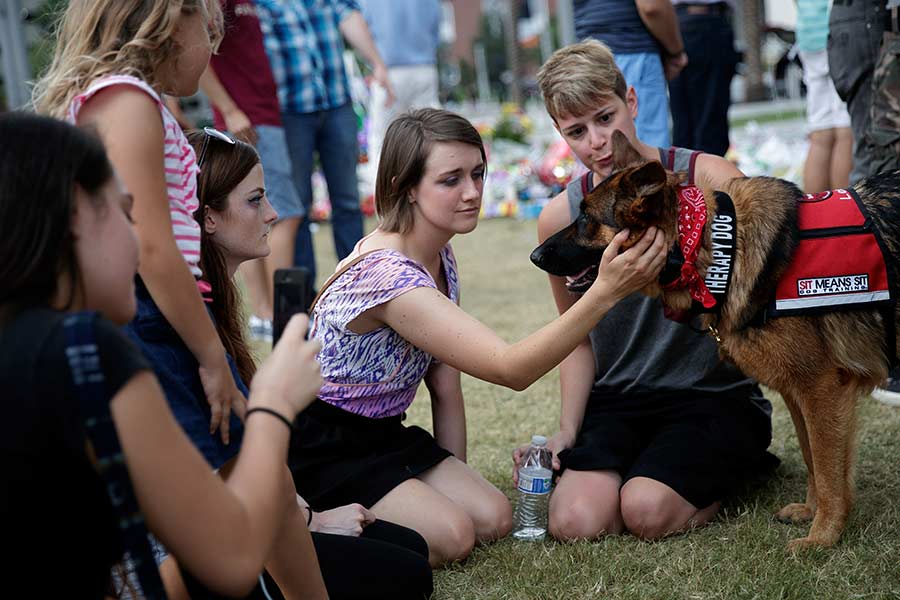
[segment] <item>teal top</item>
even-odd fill
[[[806,52],[813,52],[826,50],[827,38],[829,29],[828,25],[830,8],[830,0],[797,0],[796,42],[800,50]]]

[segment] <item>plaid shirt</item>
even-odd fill
[[[359,7],[354,0],[256,0],[258,15],[282,110],[287,113],[303,114],[336,108],[349,102],[351,98],[343,61],[344,43],[338,26],[343,19]]]

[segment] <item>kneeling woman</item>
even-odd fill
[[[376,205],[381,221],[377,229],[362,240],[323,289],[313,310],[311,334],[323,343],[319,357],[325,381],[319,399],[298,418],[299,433],[293,437],[289,459],[298,491],[316,508],[327,508],[356,501],[370,508],[379,517],[413,528],[427,539],[432,566],[466,557],[476,541],[489,541],[506,535],[511,528],[511,509],[507,498],[466,463],[466,435],[460,372],[521,391],[563,360],[618,300],[646,285],[660,270],[665,258],[662,235],[651,230],[632,248],[618,255],[627,231],[619,235],[604,254],[597,281],[569,311],[523,340],[511,345],[460,308],[457,267],[449,242],[455,234],[472,232],[478,222],[486,166],[485,151],[479,134],[467,120],[447,111],[422,108],[395,119],[385,135],[376,182]],[[401,420],[423,378],[431,395],[436,439],[418,427],[403,427]]]
[[[210,290],[205,299],[215,321],[217,331],[228,354],[235,358],[239,390],[253,379],[256,367],[246,339],[239,292],[233,278],[241,263],[269,255],[268,233],[278,216],[266,197],[264,175],[258,154],[252,146],[215,130],[189,132],[188,139],[197,153],[200,172],[198,179],[199,208],[193,216],[201,225],[201,267]],[[327,592],[334,598],[380,597],[419,598],[430,596],[432,588],[431,571],[426,561],[427,548],[423,539],[412,530],[376,519],[368,510],[358,505],[349,505],[322,512],[303,512],[308,519]],[[195,402],[181,406],[178,415],[179,421],[207,458],[213,468],[221,468],[226,477],[232,463],[222,461],[238,451],[242,429],[240,423],[232,423],[231,444],[225,446],[208,433],[208,406],[203,397],[197,369],[186,346],[173,334],[161,350],[180,355],[182,375],[193,383],[187,387],[195,391]],[[283,560],[274,561],[269,567],[284,572],[279,583],[291,580],[291,548],[284,548]],[[295,495],[286,467],[284,473],[285,488]],[[355,565],[352,577],[345,569],[348,560]]]

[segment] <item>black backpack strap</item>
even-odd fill
[[[97,314],[92,312],[68,314],[63,321],[66,341],[66,354],[75,388],[77,400],[87,435],[95,455],[95,467],[105,484],[107,494],[115,510],[122,539],[137,577],[144,598],[155,600],[167,598],[148,540],[148,535],[143,516],[138,505],[109,408],[110,399],[107,395],[104,374],[102,370],[94,330]]]

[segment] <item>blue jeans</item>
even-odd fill
[[[661,60],[657,53],[620,53],[615,56],[615,62],[624,75],[627,84],[636,90],[638,103],[638,115],[635,122],[637,136],[643,142],[653,146],[664,148],[671,146],[671,139],[669,131],[669,107],[666,81]]]
[[[317,151],[326,182],[331,206],[331,219],[336,253],[339,260],[347,256],[363,234],[362,214],[360,209],[357,176],[358,148],[356,117],[350,102],[338,108],[305,114],[283,113],[282,119],[287,139],[295,184],[307,214],[311,214],[313,157]],[[298,227],[295,249],[295,265],[309,268],[314,281],[316,276],[315,259],[309,220],[305,219]]]
[[[265,175],[265,185],[269,201],[278,214],[279,220],[306,216],[306,212],[292,178],[291,165],[284,128],[268,125],[257,125],[254,127],[258,136],[256,147]]]

